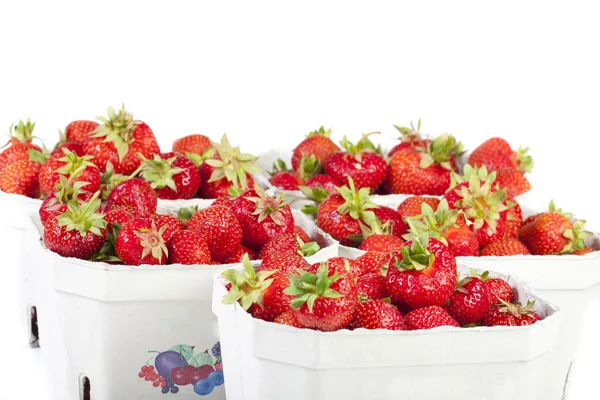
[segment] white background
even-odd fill
[[[153,1],[51,2],[3,1],[0,5],[0,126],[5,127],[22,118],[30,117],[37,122],[36,134],[52,143],[57,137],[57,131],[73,119],[91,119],[105,112],[107,105],[124,105],[153,128],[163,149],[169,148],[173,138],[198,131],[216,139],[224,132],[245,150],[257,153],[270,147],[294,147],[303,134],[323,124],[332,128],[338,139],[344,133],[355,139],[362,133],[379,130],[386,139],[396,136],[392,124],[404,124],[422,117],[424,131],[435,134],[450,130],[471,149],[488,137],[503,136],[514,145],[529,145],[536,164],[531,180],[534,187],[563,207],[589,220],[598,229],[596,177],[600,128],[600,61],[598,57],[599,15],[592,2],[442,2],[424,1],[409,5],[398,2],[241,2]],[[0,278],[1,326],[0,400],[45,399],[45,384],[38,353],[24,348],[15,321],[16,271],[4,270]],[[578,368],[588,374],[576,381],[573,400],[593,399],[593,363]]]

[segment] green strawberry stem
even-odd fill
[[[394,266],[400,270],[414,270],[421,271],[427,268],[432,264],[434,256],[427,248],[429,241],[429,232],[419,232],[411,219],[406,219],[409,226],[411,244],[410,247],[404,245],[401,252],[402,258],[395,257]]]
[[[330,129],[325,130],[324,126],[321,126],[320,128],[307,134],[306,137],[309,138],[307,137],[317,136],[330,137],[332,130]]]
[[[205,163],[215,168],[208,182],[214,182],[223,179],[227,179],[235,187],[246,189],[248,186],[246,174],[253,174],[261,172],[260,168],[254,164],[257,158],[250,154],[242,154],[238,146],[233,148],[228,139],[226,134],[223,134],[220,145],[211,141],[212,146],[216,151],[219,157],[205,160]]]
[[[282,226],[284,223],[282,219],[282,211],[287,205],[284,199],[285,194],[275,197],[268,196],[260,186],[258,183],[255,183],[254,189],[258,196],[259,197],[250,196],[244,198],[255,203],[255,210],[250,214],[258,216],[258,221],[259,223],[270,217],[275,224]]]
[[[177,192],[177,187],[173,178],[176,175],[184,171],[182,168],[172,166],[172,164],[176,161],[177,157],[172,157],[168,159],[162,159],[158,153],[154,155],[153,159],[148,159],[141,154],[138,155],[142,162],[139,168],[133,173],[140,171],[143,178],[150,183],[153,189],[162,189],[167,187]]]
[[[244,310],[248,310],[252,304],[257,304],[264,309],[263,297],[263,293],[272,283],[274,279],[270,277],[277,271],[266,271],[256,272],[250,261],[247,253],[245,253],[242,261],[244,268],[243,272],[236,269],[228,269],[221,274],[225,279],[231,283],[231,288],[227,294],[222,299],[222,304],[233,304],[239,301]]]
[[[338,209],[338,212],[342,214],[349,214],[351,218],[360,220],[369,225],[373,222],[376,216],[372,211],[367,211],[371,209],[379,207],[370,200],[370,188],[366,187],[356,190],[352,177],[348,177],[349,185],[336,188],[345,201]]]
[[[104,138],[104,142],[111,142],[117,150],[119,161],[122,161],[129,151],[129,145],[135,141],[133,134],[136,128],[141,122],[133,119],[133,115],[126,111],[123,104],[118,114],[113,107],[109,107],[107,112],[108,118],[100,116],[95,117],[102,123],[89,135],[93,138]]]
[[[312,314],[315,300],[322,297],[335,299],[342,297],[342,295],[329,287],[341,277],[336,273],[329,277],[329,269],[327,264],[322,262],[319,267],[316,274],[312,274],[302,270],[298,271],[299,275],[291,273],[288,277],[290,283],[289,287],[284,290],[284,293],[295,296],[291,303],[292,309],[297,309],[305,303],[309,310]]]
[[[422,146],[417,146],[417,150],[421,153],[421,161],[419,167],[423,169],[435,164],[439,165],[448,170],[452,171],[453,169],[451,162],[450,162],[452,158],[461,156],[464,152],[462,143],[457,141],[452,134],[444,133],[428,143],[426,147]]]

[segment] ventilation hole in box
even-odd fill
[[[91,392],[91,385],[90,381],[87,376],[83,375],[81,375],[79,380],[80,394],[80,400],[90,400],[92,399]]]
[[[39,347],[39,330],[38,325],[37,308],[34,306],[30,306],[28,316],[29,314],[30,337],[30,345],[33,347]]]

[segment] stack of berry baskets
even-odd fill
[[[539,394],[546,383],[544,372],[550,367],[551,351],[558,341],[560,312],[513,277],[457,266],[454,256],[441,242],[423,235],[402,251],[393,253],[387,268],[396,270],[397,279],[384,282],[382,289],[376,280],[366,285],[355,278],[362,267],[352,261],[339,257],[310,265],[261,265],[256,272],[247,262],[245,268],[228,270],[215,279],[213,306],[220,327],[226,394],[229,399],[261,400],[296,399],[396,399],[400,396],[409,399],[457,399],[476,400],[487,398],[529,400],[542,400]],[[400,266],[424,266],[424,270],[401,272]],[[382,290],[390,293],[391,299],[382,298]],[[410,287],[412,277],[418,283]],[[510,342],[509,346],[493,344]]]

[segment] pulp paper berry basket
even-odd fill
[[[46,359],[54,400],[78,400],[82,399],[107,400],[164,399],[163,390],[176,395],[178,399],[206,398],[225,399],[221,376],[222,360],[216,319],[211,310],[213,277],[237,264],[200,266],[169,265],[165,266],[114,266],[71,258],[64,258],[45,249],[39,238],[42,231],[38,217],[35,213],[32,217],[38,230],[38,247],[45,265],[42,278],[46,283],[43,288],[43,307],[39,320],[43,353]],[[314,223],[294,210],[295,222],[321,245],[321,250],[309,259],[314,262],[337,255],[337,242],[319,230]],[[189,366],[196,367],[196,379],[205,383],[198,396],[192,384],[177,383],[169,377],[175,367],[183,374]],[[159,212],[174,214],[180,207],[170,203],[169,207],[162,206]],[[207,207],[210,203],[205,201],[199,208]],[[166,387],[162,387],[161,375]]]
[[[291,327],[255,319],[238,304],[224,305],[221,301],[226,292],[224,279],[217,277],[215,281],[213,309],[218,318],[226,379],[225,386],[227,399],[246,400],[326,400],[337,399],[354,400],[373,399],[382,400],[403,399],[426,400],[546,400],[539,395],[545,383],[545,373],[548,368],[552,350],[558,341],[560,311],[539,297],[521,282],[510,276],[498,275],[514,286],[518,301],[536,300],[536,312],[544,319],[532,325],[523,327],[488,327],[464,328],[442,327],[424,331],[348,330],[325,332]],[[468,272],[468,268],[460,266],[459,271]]]

